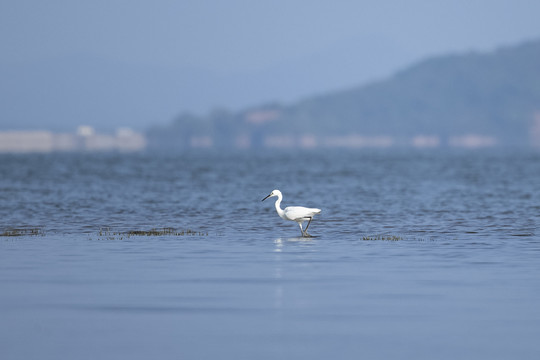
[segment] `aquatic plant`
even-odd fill
[[[206,232],[195,231],[190,229],[184,230],[177,230],[173,228],[164,228],[162,229],[140,230],[131,230],[125,233],[128,236],[163,236],[167,235],[176,236],[187,236],[191,235],[206,236],[209,234]]]
[[[10,229],[6,229],[2,232],[0,233],[0,237],[9,237],[30,236],[43,236],[44,234],[43,230],[40,228],[12,228]]]
[[[109,228],[101,228],[97,234],[98,239],[109,240],[121,240],[136,236],[138,237],[145,236],[208,236],[208,232],[199,231],[195,231],[190,229],[183,230],[179,230],[172,228],[165,228],[159,229],[153,228],[149,230],[140,230],[118,231],[113,231]]]
[[[368,236],[364,236],[363,235],[362,240],[367,241],[397,241],[402,240],[404,239],[400,236],[392,235],[372,235]]]

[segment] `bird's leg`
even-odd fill
[[[307,230],[312,220],[312,216],[311,218],[310,216],[309,221],[304,231],[305,232],[307,232]]]
[[[311,222],[312,218],[310,218],[308,223],[305,229],[304,231],[303,229],[303,237],[312,237],[311,235],[307,233],[307,230]]]
[[[298,222],[298,224],[300,228],[302,235],[303,237],[304,235],[304,231],[302,227],[302,223],[300,222]]]

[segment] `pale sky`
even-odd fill
[[[234,110],[270,101],[293,102],[307,96],[354,86],[385,77],[415,62],[431,56],[472,51],[486,51],[540,37],[540,0],[500,0],[408,1],[386,0],[364,1],[247,1],[120,1],[20,0],[0,2],[0,75],[7,80],[0,84],[0,128],[36,127],[56,129],[84,123],[100,127],[129,125],[141,129],[156,123],[166,123],[183,111],[204,113],[215,107],[226,107]],[[41,122],[35,123],[41,113]]]

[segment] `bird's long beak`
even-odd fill
[[[263,201],[270,197],[272,194],[270,194],[263,199],[260,201]]]

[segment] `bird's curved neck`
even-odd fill
[[[282,197],[281,195],[278,195],[278,199],[275,202],[275,207],[277,212],[280,217],[283,217],[284,213],[284,210],[281,209],[281,205]]]

